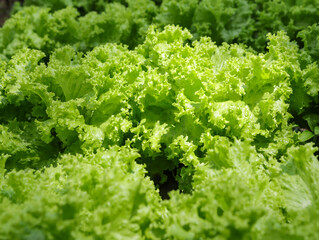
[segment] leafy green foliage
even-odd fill
[[[71,45],[74,49],[85,52],[95,47],[108,42],[117,43],[123,43],[133,47],[142,42],[144,36],[148,26],[151,22],[152,18],[155,14],[156,10],[155,4],[147,0],[141,0],[137,1],[130,1],[128,8],[119,3],[107,3],[104,10],[99,13],[91,12],[81,17],[79,11],[75,8],[71,6],[53,12],[48,8],[41,8],[33,6],[23,8],[6,21],[5,25],[0,30],[0,55],[4,58],[9,58],[20,49],[27,47],[29,48],[41,50],[47,55],[51,54],[54,49],[67,45]]]
[[[156,18],[156,22],[162,25],[171,24],[176,24],[191,29],[195,39],[197,39],[202,36],[209,36],[218,43],[227,42],[237,42],[244,43],[258,50],[264,50],[266,43],[265,35],[269,32],[275,32],[281,30],[285,30],[290,38],[297,40],[297,36],[298,32],[313,24],[318,22],[319,18],[318,12],[319,2],[305,0],[296,2],[287,0],[283,1],[245,0],[236,1],[232,0],[220,0],[216,1],[204,0],[200,1],[196,0],[185,0],[181,1],[173,0],[164,0],[160,7],[160,12]]]
[[[291,40],[295,40],[308,51],[311,56],[317,55],[316,50],[317,28],[316,24],[319,20],[319,0],[303,0],[298,2],[289,0],[282,1],[276,0],[220,0],[216,1],[206,0],[166,0],[162,1],[140,0],[100,0],[96,1],[82,0],[78,1],[68,0],[50,1],[36,0],[26,0],[23,7],[16,5],[14,12],[16,12],[6,23],[0,31],[0,56],[9,58],[19,49],[27,47],[44,51],[48,56],[55,48],[70,44],[77,51],[89,51],[96,46],[109,42],[126,44],[133,48],[144,41],[147,29],[152,24],[156,24],[162,28],[166,25],[173,24],[188,28],[193,35],[193,39],[198,40],[203,36],[209,36],[214,41],[220,44],[225,41],[229,43],[243,43],[259,51],[264,51],[266,45],[268,32],[275,33],[281,30],[286,31]],[[313,26],[306,31],[306,27]]]
[[[319,239],[319,163],[316,155],[319,131],[318,98],[319,87],[318,54],[318,1],[206,0],[136,0],[60,1],[26,0],[24,6],[16,5],[12,16],[0,30],[0,239],[262,239]]]
[[[309,62],[309,55],[288,38],[284,31],[269,35],[268,52],[259,54],[243,45],[223,43],[220,47],[208,37],[187,44],[193,37],[189,31],[175,26],[166,26],[162,32],[152,25],[148,30],[144,43],[131,50],[126,46],[110,43],[99,46],[84,54],[75,50],[73,46],[52,45],[50,57],[45,61],[46,54],[39,50],[25,48],[17,52],[7,61],[1,61],[0,74],[0,130],[0,223],[0,236],[9,239],[105,239],[159,239],[318,239],[319,199],[319,163],[314,154],[317,149],[309,143],[305,145],[299,139],[301,134],[293,131],[292,117],[288,109],[306,113],[308,104],[298,104],[294,93],[299,90],[310,99],[315,99],[317,92],[311,87],[317,83],[315,63]],[[313,132],[317,131],[317,114],[305,116]],[[47,9],[25,8],[35,14],[50,14]],[[163,187],[174,182],[175,186],[168,186],[168,200],[163,200]],[[72,7],[54,12],[49,19],[64,11],[77,12]],[[64,27],[72,29],[72,21]],[[56,30],[56,36],[64,31]]]

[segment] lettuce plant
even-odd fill
[[[109,42],[126,44],[132,49],[144,41],[148,27],[153,23],[163,29],[167,24],[173,24],[188,28],[193,35],[192,40],[198,40],[204,36],[208,36],[219,45],[223,42],[232,43],[243,43],[260,52],[265,52],[267,44],[266,36],[269,32],[274,33],[283,29],[291,39],[297,41],[300,46],[307,45],[303,36],[300,32],[319,21],[319,0],[303,0],[299,1],[283,0],[201,0],[160,0],[156,1],[148,0],[100,0],[96,1],[84,0],[25,0],[23,8],[17,4],[14,10],[15,14],[9,19],[0,31],[0,58],[9,58],[19,49],[26,47],[40,50],[49,55],[55,48],[70,45],[77,50],[87,52],[99,45]],[[316,37],[311,39],[315,42]]]
[[[0,175],[0,236],[4,239],[257,239],[318,239],[319,199],[319,162],[315,155],[316,148],[310,143],[304,144],[294,129],[291,112],[304,112],[310,102],[318,98],[318,68],[307,51],[301,49],[283,32],[268,35],[268,52],[258,53],[242,44],[216,44],[208,36],[192,42],[193,35],[186,29],[170,25],[161,30],[151,25],[143,43],[132,49],[124,45],[109,43],[98,46],[84,54],[71,46],[54,46],[50,55],[40,50],[25,48],[17,51],[8,59],[0,62]]]

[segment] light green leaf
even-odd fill
[[[303,131],[299,136],[300,137],[298,137],[300,141],[305,142],[309,140],[313,137],[314,137],[314,135],[311,131],[305,130],[307,131]]]

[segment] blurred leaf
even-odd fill
[[[310,126],[311,131],[315,131],[314,130],[316,126],[319,122],[319,115],[315,114],[309,114],[303,117],[305,121],[306,120],[307,121],[309,128]]]
[[[303,142],[307,141],[313,137],[314,137],[314,134],[312,132],[308,131],[306,131],[302,132],[299,136],[299,140]]]

